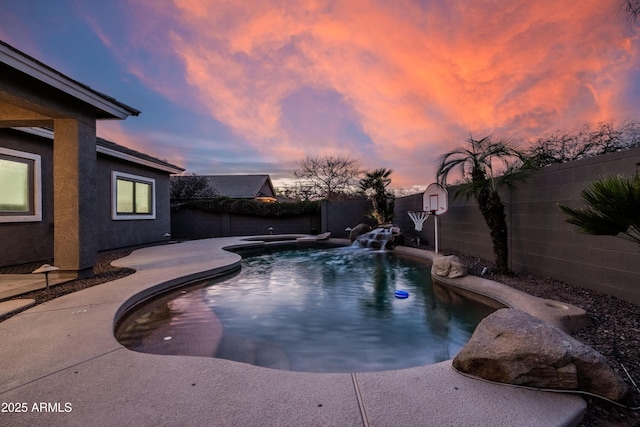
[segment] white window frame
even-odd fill
[[[116,171],[112,171],[112,220],[141,220],[156,219],[156,190],[155,179]],[[117,182],[119,178],[129,181],[151,184],[151,214],[119,214],[117,211]]]
[[[15,215],[11,213],[0,215],[0,223],[25,222],[42,222],[42,169],[41,156],[36,154],[18,151],[6,148],[0,147],[0,154],[28,160],[33,162],[33,192],[30,192],[29,196],[33,205],[33,214],[16,213]]]

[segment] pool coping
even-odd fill
[[[16,425],[118,425],[159,424],[163,425],[360,426],[432,425],[553,426],[577,425],[587,405],[580,396],[522,389],[488,383],[460,375],[452,369],[450,360],[433,365],[392,371],[343,374],[317,374],[274,370],[221,359],[185,356],[163,356],[130,352],[115,340],[113,333],[116,318],[138,301],[182,284],[225,273],[238,268],[241,256],[227,249],[275,244],[257,236],[251,242],[242,237],[206,239],[139,249],[112,264],[136,269],[132,275],[59,298],[29,309],[0,323],[0,364],[0,402],[27,404],[24,412],[0,413],[0,421]],[[526,305],[522,295],[513,296],[506,302]],[[345,243],[340,239],[329,239],[328,243]],[[469,287],[468,279],[457,282]]]
[[[477,300],[491,306],[514,308],[525,312],[539,319],[551,324],[564,331],[570,333],[589,325],[590,319],[587,312],[582,308],[563,302],[533,296],[495,281],[476,276],[470,275],[454,278],[438,276],[432,272],[432,280],[437,284],[445,286],[448,292]],[[444,256],[431,251],[422,250],[409,247],[396,247],[396,251],[403,254],[432,261],[436,258]],[[440,292],[440,297],[447,297]]]

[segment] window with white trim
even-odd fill
[[[112,174],[112,219],[117,220],[156,219],[155,206],[155,180],[150,178],[114,171]]]
[[[41,156],[36,154],[23,152],[0,147],[0,223],[9,222],[38,222],[42,220],[41,160]]]

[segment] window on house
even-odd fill
[[[155,219],[155,180],[139,176],[118,172],[113,172],[113,212],[112,217],[114,220],[131,219]]]
[[[0,222],[36,222],[42,220],[41,166],[41,156],[4,148],[0,148]]]

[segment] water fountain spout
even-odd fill
[[[381,226],[367,233],[365,233],[360,236],[354,241],[353,246],[357,247],[374,249],[378,250],[393,249],[395,245],[395,241],[401,230],[395,226],[389,225],[387,226]]]

